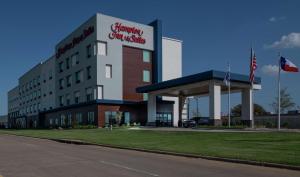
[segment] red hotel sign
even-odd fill
[[[143,33],[143,30],[140,29],[135,27],[127,26],[123,25],[122,23],[116,22],[116,23],[111,25],[111,33],[109,33],[109,38],[113,40],[114,39],[120,40],[122,41],[126,41],[132,43],[144,44],[146,43],[146,39],[142,37]]]
[[[94,27],[92,26],[89,27],[83,30],[82,34],[80,36],[76,37],[73,38],[72,42],[66,44],[62,47],[58,48],[57,52],[56,53],[56,58],[58,58],[67,51],[73,48],[94,32]]]

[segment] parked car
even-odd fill
[[[200,125],[209,125],[210,124],[209,119],[203,118],[202,118],[198,120],[197,124]]]
[[[183,121],[183,127],[188,128],[195,127],[196,125],[196,121],[192,120],[187,120]]]

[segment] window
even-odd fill
[[[40,76],[37,76],[37,85],[40,85]]]
[[[87,80],[91,79],[91,66],[89,66],[86,68],[87,72]]]
[[[75,73],[75,77],[76,83],[79,83],[83,81],[83,72],[81,71],[79,71]]]
[[[49,119],[49,125],[52,125],[53,124],[53,120],[51,119]]]
[[[86,54],[87,56],[85,57],[90,58],[92,53],[91,47],[90,43],[87,47],[86,45]]]
[[[70,94],[66,94],[66,105],[70,105],[71,99],[71,98]]]
[[[146,62],[150,62],[150,51],[143,50],[143,61]]]
[[[97,45],[94,46],[96,46],[95,55],[98,54],[99,55],[106,56],[107,54],[107,43],[105,42],[97,42]]]
[[[73,76],[69,75],[66,77],[67,87],[70,87],[72,84],[72,77]]]
[[[79,124],[82,124],[82,114],[80,113],[76,113],[75,118],[76,118],[76,122]]]
[[[61,114],[60,119],[60,124],[61,126],[65,126],[66,118],[64,114]]]
[[[42,104],[38,103],[38,111],[42,110],[41,109],[41,105]]]
[[[59,72],[63,72],[63,62],[60,62],[59,65]]]
[[[114,111],[105,111],[105,124],[108,125],[112,124],[112,125],[116,123],[116,112]]]
[[[150,71],[146,70],[143,70],[143,82],[150,82]]]
[[[69,112],[67,116],[68,122],[68,126],[71,126],[72,124],[72,114],[70,113]]]
[[[30,88],[31,90],[33,86],[33,82],[31,81],[30,81]]]
[[[53,79],[52,78],[52,70],[49,70],[49,80]]]
[[[70,58],[66,58],[66,69],[69,69],[70,67]]]
[[[64,87],[64,79],[60,79],[59,82],[59,89],[63,89]]]
[[[46,83],[46,74],[43,74],[43,82]]]
[[[37,95],[37,91],[34,91],[33,94],[33,98],[36,99]]]
[[[88,101],[92,101],[93,99],[93,92],[92,88],[87,88],[86,91],[86,100]]]
[[[97,86],[97,99],[103,99],[103,86]]]
[[[63,106],[64,104],[64,96],[59,96],[59,102],[60,106]]]
[[[94,112],[88,112],[88,124],[94,124],[95,119],[94,121],[95,118],[94,117]]]
[[[144,101],[148,101],[148,93],[143,93],[143,99]]]
[[[74,96],[75,100],[74,101],[76,104],[79,103],[80,99],[80,93],[81,92],[78,91],[74,92]]]
[[[107,64],[105,68],[105,74],[106,78],[112,78],[112,65]]]
[[[37,84],[36,79],[34,79],[33,82],[33,83],[34,88]]]
[[[71,58],[72,62],[72,66],[76,66],[74,65],[79,64],[78,54],[80,53],[76,53],[72,55]]]

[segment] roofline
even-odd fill
[[[183,43],[183,41],[178,39],[166,37],[163,36],[162,39],[164,39],[178,42]]]

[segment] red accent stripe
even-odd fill
[[[299,69],[295,67],[290,67],[289,65],[285,65],[283,69],[284,71],[291,72],[299,72]]]

